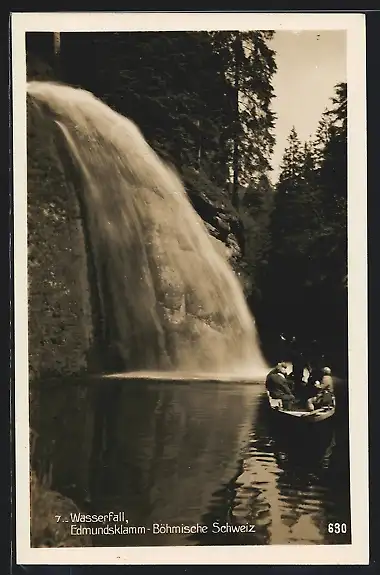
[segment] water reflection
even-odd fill
[[[61,386],[43,393],[39,418],[35,420],[39,435],[35,458],[36,466],[47,460],[52,469],[53,487],[70,496],[92,513],[125,512],[131,524],[146,526],[146,535],[96,535],[92,543],[99,546],[205,544],[224,544],[349,543],[349,535],[334,536],[327,531],[327,522],[349,522],[349,481],[345,438],[334,421],[316,425],[309,433],[276,424],[268,415],[261,385],[220,384],[195,382],[116,381],[88,386]],[[183,525],[203,524],[208,526],[208,533],[190,536],[170,533],[157,535],[148,530],[153,523]],[[230,525],[255,525],[255,532],[227,533],[213,532],[226,523]]]
[[[192,524],[201,520],[202,511],[206,508],[215,490],[235,473],[237,460],[250,429],[251,417],[252,393],[246,385],[237,393],[233,386],[183,383],[174,385],[154,382],[144,385],[135,382],[121,388],[120,394],[108,414],[108,443],[105,448],[97,450],[98,466],[92,485],[93,498],[97,512],[104,512],[109,506],[127,508],[130,521],[134,524],[149,526],[153,523],[177,523]],[[147,533],[145,544],[161,544],[172,541],[173,537],[159,536]],[[126,544],[124,540],[114,544]]]
[[[249,445],[244,461],[244,470],[238,479],[242,485],[236,497],[236,514],[244,516],[247,508],[251,510],[252,521],[256,522],[258,533],[268,529],[271,544],[298,543],[325,543],[327,530],[321,530],[314,520],[324,513],[322,505],[330,496],[328,490],[323,484],[322,477],[323,469],[328,468],[330,455],[335,442],[333,429],[327,423],[323,430],[314,428],[305,430],[301,428],[293,433],[288,434],[286,429],[275,429],[273,425],[264,432],[262,427],[251,432]]]
[[[37,389],[33,389],[36,406],[30,411],[30,422],[35,434],[31,456],[31,464],[38,472],[40,478],[59,491],[81,503],[90,499],[90,462],[94,436],[95,421],[93,405],[93,390],[84,385],[73,385],[70,380],[61,382],[48,382]]]

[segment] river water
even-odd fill
[[[48,477],[52,489],[70,497],[86,513],[124,512],[130,526],[142,526],[140,534],[93,535],[92,544],[96,546],[247,544],[346,544],[350,542],[348,439],[346,384],[337,385],[338,410],[331,420],[306,428],[280,427],[267,410],[263,385],[217,382],[116,379],[111,381],[64,381],[41,384],[34,394],[36,408],[31,411],[31,424],[37,435],[32,454],[32,464],[41,477]],[[207,532],[190,535],[172,533],[165,527],[197,525],[206,526]],[[221,533],[233,525],[247,525],[245,533]],[[329,533],[329,524],[346,524],[338,529],[347,533]],[[162,534],[154,533],[160,526]]]

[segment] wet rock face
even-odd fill
[[[209,232],[219,243],[216,244],[234,268],[238,268],[242,256],[244,251],[244,239],[242,223],[238,214],[231,203],[229,191],[211,183],[206,175],[189,168],[184,168],[182,175],[185,187],[190,201],[197,212],[204,221]]]
[[[29,335],[29,356],[30,374],[32,378],[44,374],[71,374],[87,369],[93,331],[86,251],[79,204],[74,186],[67,180],[59,155],[56,143],[57,132],[53,126],[45,122],[40,110],[28,100],[27,180],[28,256]]]

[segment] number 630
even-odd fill
[[[331,533],[340,534],[342,533],[343,534],[347,533],[347,524],[345,523],[329,523],[328,526],[328,532]]]

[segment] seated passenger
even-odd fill
[[[285,363],[282,362],[277,364],[277,366],[268,373],[266,380],[266,388],[270,394],[273,399],[282,399],[283,409],[290,409],[295,401],[295,397],[292,392],[289,382],[286,376],[287,371],[286,370],[287,368]]]
[[[304,379],[300,379],[298,378],[295,382],[295,383],[293,391],[294,394],[301,404],[305,404],[310,395],[315,395],[315,392],[311,394],[308,384]]]
[[[319,392],[318,385],[323,375],[322,368],[318,367],[317,361],[311,365],[309,365],[308,369],[309,375],[305,386],[304,397],[304,401],[314,398]]]
[[[305,403],[309,396],[308,393],[307,381],[305,381],[304,376],[305,361],[302,354],[298,354],[298,356],[294,358],[293,365],[293,370],[292,375],[294,382],[293,393],[301,403]]]
[[[333,384],[333,379],[331,375],[331,369],[328,367],[324,367],[322,370],[322,376],[321,381],[317,380],[314,384],[314,386],[318,392],[316,396],[310,397],[307,401],[307,408],[311,411],[320,407],[325,406],[329,406],[333,404],[333,397],[334,393]]]
[[[319,388],[325,391],[332,393],[334,392],[333,385],[333,379],[331,375],[331,369],[328,367],[324,367],[323,370],[323,376],[319,385]]]

